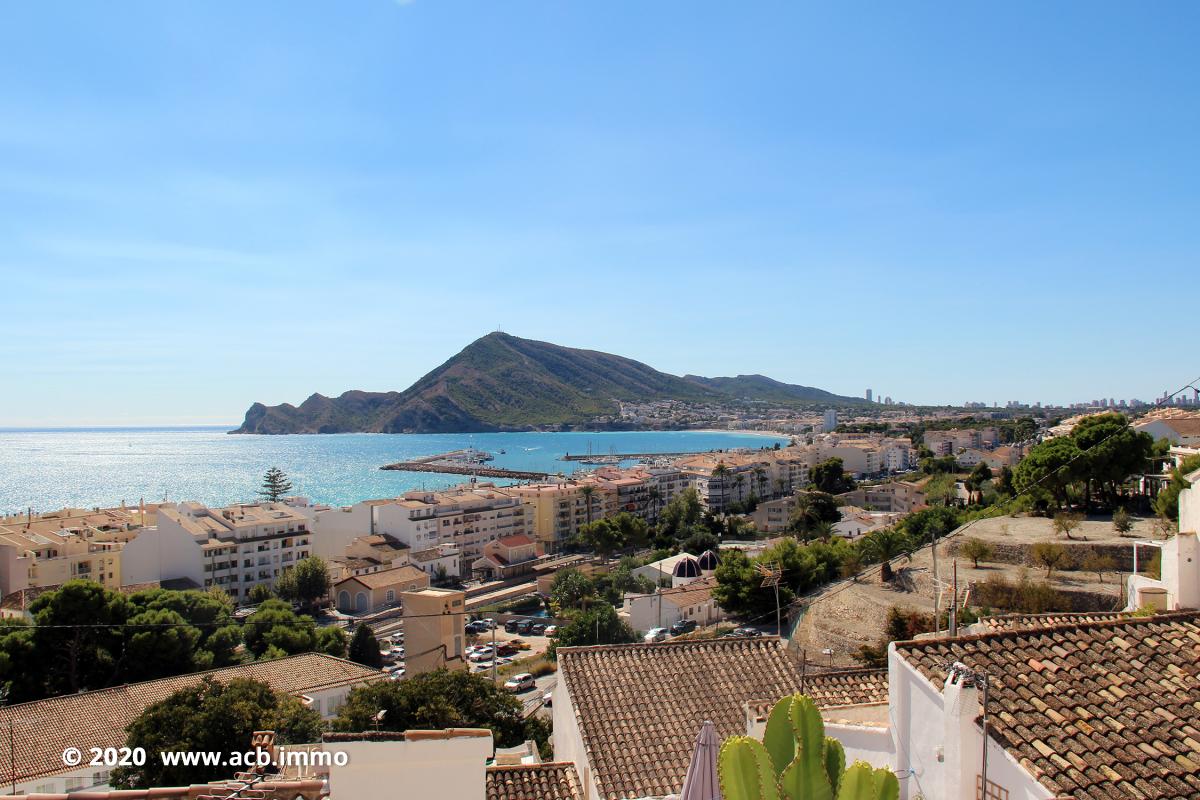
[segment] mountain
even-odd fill
[[[298,406],[252,404],[236,433],[277,434],[291,433],[400,432],[439,433],[571,428],[594,425],[597,417],[617,415],[620,401],[645,402],[660,400],[719,403],[750,399],[797,405],[818,402],[847,405],[865,402],[806,387],[786,385],[758,375],[729,378],[676,377],[631,359],[595,351],[570,348],[495,332],[480,338],[402,392],[349,391],[335,398],[314,394]]]
[[[783,383],[759,374],[708,378],[687,374],[686,379],[718,392],[738,399],[754,401],[764,401],[783,405],[820,403],[835,404],[866,404],[865,399],[842,396],[817,388]]]

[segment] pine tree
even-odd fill
[[[287,495],[293,488],[285,473],[277,467],[272,467],[265,473],[261,490],[257,493],[262,497],[272,502],[277,502]]]
[[[381,668],[383,664],[378,642],[375,637],[372,629],[369,625],[363,624],[357,627],[350,642],[349,651],[349,659],[362,665],[377,668]]]

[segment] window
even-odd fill
[[[385,602],[393,602],[395,599],[395,591],[388,589],[385,594]]]

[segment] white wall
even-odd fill
[[[122,548],[121,559],[122,585],[127,585],[184,578],[190,579],[203,589],[205,580],[203,551],[199,542],[182,528],[172,523],[157,527],[144,528]]]
[[[371,507],[362,502],[348,508],[336,507],[313,512],[309,526],[312,533],[311,541],[313,554],[325,558],[341,557],[345,555],[345,548],[357,537],[367,536],[371,534]],[[308,512],[304,509],[296,509],[307,516]]]
[[[553,728],[552,741],[554,761],[566,761],[574,764],[584,792],[584,800],[598,800],[599,790],[588,760],[571,695],[561,672],[553,691],[552,714]]]
[[[489,735],[403,741],[384,741],[326,742],[323,749],[330,752],[345,752],[347,759],[346,767],[330,767],[330,792],[332,796],[368,800],[393,800],[397,797],[442,798],[457,800],[484,800],[486,793],[486,760],[493,755],[493,738]]]
[[[825,722],[825,734],[837,739],[844,747],[847,766],[858,760],[866,761],[876,768],[883,767],[893,769],[895,765],[895,751],[890,729],[885,728]],[[832,709],[833,714],[838,710]]]

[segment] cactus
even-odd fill
[[[728,739],[722,744],[718,757],[718,772],[723,797],[727,800],[779,800],[780,796],[777,787],[771,759],[764,745],[752,737],[736,736]]]
[[[824,735],[824,725],[816,706],[807,696],[796,695],[780,700],[770,713],[762,742],[746,736],[731,737],[723,743],[718,758],[718,772],[724,800],[899,800],[899,784],[894,774],[888,769],[875,769],[865,762],[857,762],[847,770],[845,763],[845,753],[839,741]]]

